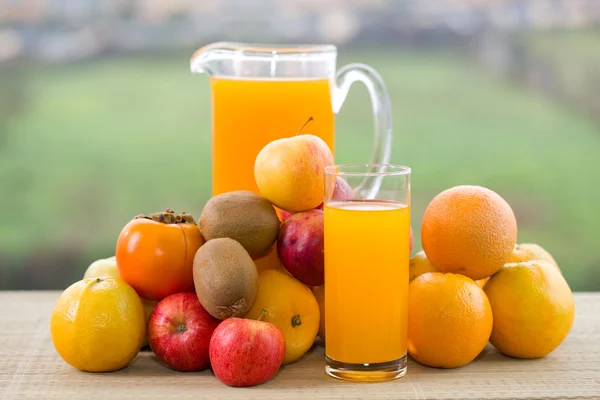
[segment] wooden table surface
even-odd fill
[[[490,344],[477,360],[462,368],[450,370],[427,368],[410,360],[407,375],[402,379],[390,382],[371,384],[367,383],[357,384],[337,381],[324,375],[323,349],[317,345],[302,360],[283,368],[269,383],[251,388],[229,388],[218,381],[210,371],[194,373],[181,373],[170,370],[156,361],[151,352],[142,352],[129,367],[117,372],[96,374],[77,371],[62,361],[53,347],[49,332],[49,317],[60,292],[0,292],[0,399],[153,399],[231,399],[236,398],[291,399],[359,398],[366,399],[519,398],[600,398],[600,293],[579,293],[575,295],[577,309],[574,327],[565,342],[547,357],[537,360],[517,360],[502,356]]]

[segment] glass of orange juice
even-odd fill
[[[405,376],[407,365],[407,315],[410,245],[410,168],[396,165],[354,165],[335,165],[326,168],[326,186],[324,204],[325,303],[326,336],[325,341],[326,371],[330,376],[341,379],[357,381],[382,381]]]

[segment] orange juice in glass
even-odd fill
[[[214,43],[197,50],[192,57],[190,67],[192,72],[209,74],[212,104],[212,165],[213,195],[235,190],[248,190],[258,193],[253,171],[256,156],[265,145],[274,140],[294,136],[305,121],[312,117],[312,121],[302,132],[320,136],[334,150],[334,114],[339,111],[353,82],[360,81],[365,83],[371,98],[375,121],[373,163],[385,163],[389,161],[391,146],[391,115],[389,99],[384,83],[378,73],[366,64],[348,64],[336,72],[337,49],[331,45],[267,45],[236,43]]]
[[[324,204],[325,244],[325,268],[326,370],[329,375],[340,379],[364,381],[378,381],[398,378],[406,374],[407,334],[407,320],[410,219],[410,168],[388,165],[340,165],[326,168],[326,194]],[[342,199],[333,199],[333,188],[340,177],[353,188],[352,195]]]

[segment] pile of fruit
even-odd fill
[[[230,386],[251,386],[266,382],[284,365],[298,360],[312,347],[318,334],[324,343],[324,274],[322,202],[325,184],[324,168],[334,162],[327,144],[314,135],[299,135],[270,143],[259,153],[255,165],[255,177],[262,196],[246,191],[224,193],[211,198],[204,206],[197,225],[191,214],[168,211],[136,217],[127,223],[117,239],[115,256],[91,263],[83,279],[67,288],[60,297],[51,317],[51,336],[56,349],[65,361],[77,369],[93,372],[112,371],[126,367],[147,344],[162,362],[177,371],[198,371],[211,367],[218,379]],[[423,220],[422,235],[423,250],[410,260],[408,351],[417,362],[434,367],[458,367],[474,360],[489,340],[502,352],[513,357],[534,358],[546,355],[562,342],[572,326],[574,311],[573,295],[552,257],[537,245],[516,245],[517,224],[510,206],[497,194],[482,187],[460,186],[441,193],[429,204]],[[347,200],[352,189],[339,177],[332,189],[334,200]]]
[[[509,204],[495,192],[479,186],[456,186],[437,195],[427,207],[423,219],[421,236],[424,249],[409,260],[408,351],[415,360],[427,366],[446,368],[460,367],[472,361],[481,353],[488,340],[503,354],[517,358],[540,358],[552,352],[568,335],[574,321],[574,301],[572,293],[555,260],[546,250],[535,244],[517,244],[517,221]]]
[[[192,215],[170,211],[137,216],[126,224],[118,238],[114,257],[96,261],[89,266],[83,279],[66,289],[57,302],[51,320],[51,335],[57,351],[66,362],[80,370],[96,372],[117,370],[126,367],[144,346],[148,345],[160,360],[173,369],[180,371],[198,371],[211,367],[218,379],[230,386],[253,386],[267,381],[284,365],[296,361],[311,348],[324,324],[323,292],[324,272],[322,204],[325,184],[325,167],[333,163],[332,153],[324,141],[314,135],[298,135],[291,138],[278,140],[266,145],[256,159],[255,178],[263,196],[246,191],[234,191],[215,196],[206,203],[196,224]],[[341,198],[348,195],[350,189],[345,180],[335,187],[334,197]]]

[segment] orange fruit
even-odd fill
[[[431,263],[440,272],[459,273],[476,280],[491,276],[506,263],[515,246],[517,235],[517,222],[511,207],[503,198],[491,190],[478,186],[456,186],[437,195],[428,206],[424,215],[422,227],[422,241],[423,247]]]
[[[436,268],[431,264],[424,251],[420,251],[411,258],[409,262],[409,282],[411,282],[419,276],[425,273],[430,272],[438,272]]]
[[[146,325],[143,306],[139,297],[132,287],[119,278],[92,278],[82,280],[73,284],[62,293],[55,306],[50,321],[50,330],[53,343],[58,353],[68,364],[82,371],[97,372],[105,372],[118,370],[127,366],[139,352],[146,332]]]
[[[259,273],[264,270],[269,269],[278,269],[283,267],[278,256],[276,242],[267,253],[262,256],[253,260]]]
[[[281,330],[284,336],[286,346],[283,364],[288,364],[298,359],[311,348],[318,332],[320,320],[319,306],[311,290],[299,281],[282,271],[269,269],[262,271],[259,275],[258,294],[251,308],[244,317],[248,319],[257,319],[274,324]]]
[[[435,272],[423,274],[409,284],[408,321],[408,351],[417,362],[431,367],[450,368],[460,367],[469,363],[482,351],[489,339],[493,324],[490,304],[483,290],[467,277],[457,274]]]
[[[508,263],[512,263],[525,262],[535,260],[542,260],[548,262],[553,265],[560,270],[559,266],[551,254],[539,245],[530,243],[524,243],[522,244],[516,244],[507,262]]]
[[[439,272],[430,262],[426,255],[424,251],[420,251],[414,256],[410,259],[409,266],[409,283],[415,279],[419,276],[425,273],[430,272]],[[475,282],[479,287],[483,288],[488,278],[483,279],[475,281]]]
[[[561,344],[568,334],[573,324],[575,308],[573,295],[566,281],[557,268],[548,262],[538,260],[526,262],[507,264],[491,277],[485,287],[485,291],[489,299],[494,316],[494,323],[490,341],[499,351],[509,356],[520,358],[539,358],[548,354]]]
[[[314,287],[312,290],[314,294],[319,306],[320,316],[320,322],[319,327],[318,334],[324,345],[325,341],[325,310],[324,295],[325,289],[323,284],[322,286]]]
[[[483,289],[485,285],[489,279],[489,277],[487,278],[481,279],[474,282],[479,286],[479,287]]]

